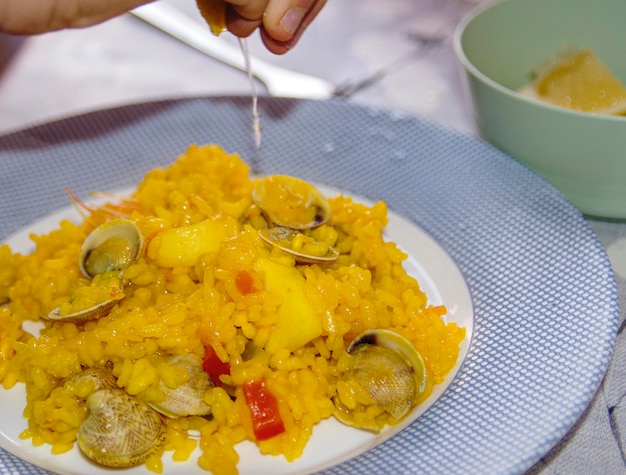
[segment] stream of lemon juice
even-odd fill
[[[245,64],[245,68],[249,78],[251,88],[252,108],[252,117],[253,121],[252,128],[253,137],[256,149],[259,149],[261,145],[262,135],[262,128],[259,109],[258,111],[258,94],[252,72],[250,54],[248,44],[246,38],[239,38],[240,45],[244,58]]]

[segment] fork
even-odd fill
[[[163,2],[152,2],[136,8],[130,12],[142,20],[163,31],[203,53],[243,72],[247,72],[245,61],[241,50],[222,39],[213,35],[206,26],[196,21],[175,7]],[[262,82],[270,95],[278,97],[313,99],[324,100],[337,96],[337,87],[329,81],[319,78],[284,69],[256,58],[252,58],[252,75]]]

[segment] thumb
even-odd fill
[[[277,54],[284,54],[296,45],[304,31],[319,13],[326,3],[326,0],[270,0],[263,17],[262,30],[262,39],[268,49]]]

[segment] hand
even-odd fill
[[[26,35],[35,34],[67,28],[73,28],[84,27],[96,24],[123,13],[135,7],[149,2],[149,0],[0,0],[0,30],[9,34]]]
[[[325,5],[326,0],[226,0],[229,4],[227,12],[227,29],[238,37],[248,37],[256,28],[260,29],[262,39],[267,49],[276,54],[284,54],[296,45],[304,31]]]
[[[68,28],[76,28],[89,26],[99,23],[128,11],[152,0],[0,0],[0,31],[11,34],[30,35]],[[262,39],[267,48],[275,54],[284,54],[295,46],[304,31],[325,5],[326,0],[224,0],[229,3],[227,14],[227,27],[235,36],[248,37],[256,28],[260,29]]]

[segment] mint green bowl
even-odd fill
[[[572,44],[578,47],[589,46],[622,82],[626,83],[626,0],[506,0],[475,9],[458,25],[454,39],[455,52],[465,71],[479,133],[486,140],[528,166],[555,186],[585,215],[609,218],[626,219],[626,118],[578,112],[537,102],[514,92],[530,80],[530,72],[565,45]]]

